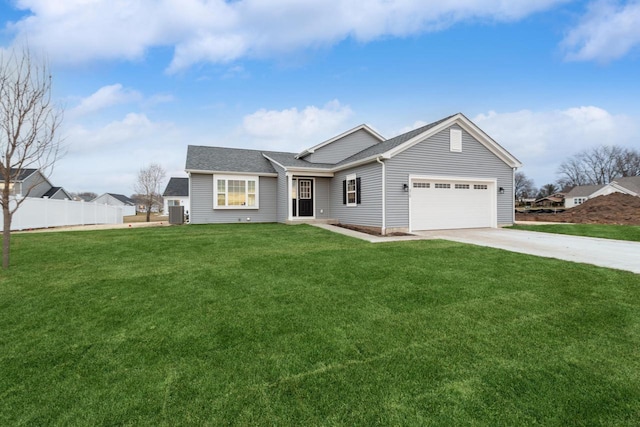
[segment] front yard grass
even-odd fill
[[[12,269],[0,275],[0,425],[530,425],[637,425],[640,413],[640,276],[625,272],[444,241],[418,241],[372,244],[308,226],[236,225],[186,226],[14,235]]]
[[[631,241],[640,241],[640,226],[600,224],[546,224],[534,225],[518,224],[509,228],[517,229],[562,234],[591,237]]]

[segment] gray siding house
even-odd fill
[[[592,198],[617,192],[634,196],[640,197],[640,176],[631,176],[629,177],[619,177],[607,184],[595,185],[586,185],[573,187],[566,195],[564,199],[565,208],[571,208],[579,205]]]
[[[61,187],[54,187],[48,179],[44,176],[40,170],[33,168],[26,168],[21,170],[15,169],[10,170],[13,177],[10,183],[10,195],[21,197],[44,198],[57,199],[62,200],[66,199],[71,200],[73,199],[69,193]],[[0,180],[0,185],[4,186],[4,182]]]
[[[514,220],[514,171],[522,165],[519,161],[462,114],[459,113],[387,140],[368,126],[362,125],[299,153],[198,146],[188,146],[186,165],[191,203],[190,223],[273,222],[293,223],[308,222],[331,222],[370,227],[383,233],[441,229],[489,227],[512,224]]]
[[[163,214],[168,215],[170,206],[183,206],[184,208],[185,214],[188,214],[190,209],[189,198],[189,179],[187,178],[171,177],[162,195],[164,200]]]

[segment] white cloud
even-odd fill
[[[7,26],[19,39],[27,37],[31,46],[44,48],[53,60],[74,63],[96,60],[141,59],[151,47],[172,47],[176,50],[168,71],[177,72],[199,62],[228,62],[244,57],[262,57],[309,47],[329,46],[349,37],[364,42],[387,36],[400,37],[444,29],[458,22],[477,20],[493,22],[514,21],[569,0],[506,1],[502,0],[462,0],[441,2],[370,0],[363,4],[363,0],[241,0],[229,2],[222,0],[81,0],[58,2],[47,0],[19,0],[16,7],[29,11],[30,15]]]
[[[93,129],[85,125],[77,124],[65,130],[67,155],[57,162],[52,179],[55,185],[62,186],[69,191],[94,191],[98,193],[112,192],[130,195],[133,191],[135,176],[140,168],[152,162],[160,163],[168,172],[184,171],[184,163],[186,152],[186,143],[180,142],[190,139],[172,123],[156,122],[143,114],[130,113],[121,119]]]
[[[612,1],[598,1],[590,5],[588,11],[576,28],[570,31],[562,42],[563,48],[567,51],[566,58],[570,60],[582,61],[587,60],[595,60],[599,62],[609,62],[623,56],[640,45],[640,1],[635,0],[624,4]]]
[[[95,112],[114,105],[137,101],[139,101],[142,97],[140,93],[134,90],[126,89],[120,84],[112,84],[114,85],[105,86],[97,90],[96,92],[80,101],[79,105],[70,110],[69,113],[72,117],[75,117]]]
[[[430,123],[421,120],[417,120],[419,121],[416,121],[411,125],[403,127],[399,132],[397,132],[398,135],[403,134],[408,132],[426,125]]]
[[[623,115],[615,115],[601,108],[593,106],[581,106],[562,110],[535,112],[530,110],[502,113],[492,111],[477,116],[472,120],[499,143],[524,163],[523,171],[539,186],[555,181],[558,177],[556,173],[561,162],[582,150],[600,145],[613,145],[632,147],[640,138],[640,129],[633,118]]]
[[[331,136],[343,128],[345,122],[353,113],[350,107],[341,105],[338,100],[333,100],[322,107],[308,106],[301,110],[294,108],[279,110],[270,110],[262,109],[244,117],[242,131],[253,140],[254,145],[258,144],[272,149],[289,150],[295,151],[303,147],[312,146]]]

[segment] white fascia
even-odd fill
[[[510,166],[513,167],[521,167],[522,163],[510,154],[490,137],[463,115],[458,113],[447,120],[431,128],[398,146],[384,153],[384,157],[390,158],[419,143],[445,129],[455,123],[457,124],[470,134],[494,154]]]
[[[193,174],[205,174],[212,175],[216,174],[227,175],[240,175],[245,176],[249,175],[253,176],[276,177],[279,175],[276,173],[262,172],[240,171],[220,171],[202,170],[186,169],[185,171],[190,177],[192,173]]]
[[[341,134],[331,138],[315,146],[305,150],[298,154],[295,158],[298,159],[305,156],[305,155],[314,153],[316,150],[321,148],[334,142],[347,136],[360,130],[365,130],[380,141],[385,141],[385,138],[366,124],[362,124],[346,131]]]

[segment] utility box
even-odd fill
[[[183,224],[184,222],[184,206],[170,206],[169,209],[169,223],[172,224]]]

